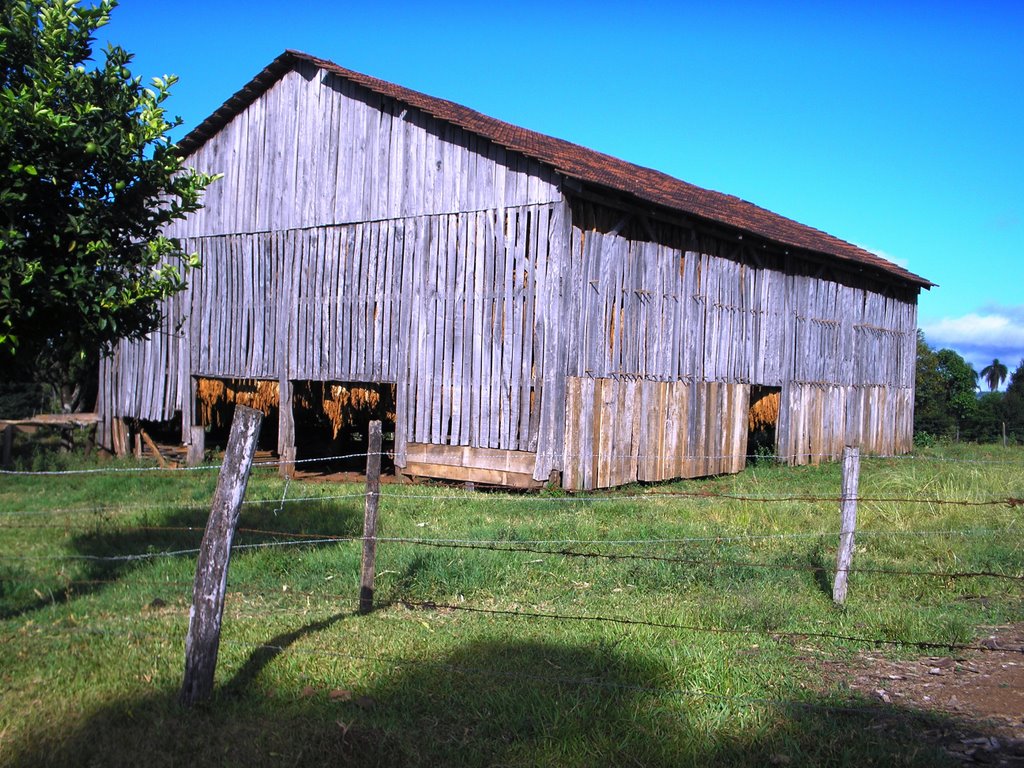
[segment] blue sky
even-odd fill
[[[146,78],[171,73],[179,76],[169,107],[185,121],[176,138],[200,121],[286,48],[298,49],[361,72],[448,99],[516,124],[569,140],[747,200],[881,254],[940,285],[920,296],[919,323],[933,347],[952,346],[980,370],[996,356],[1013,370],[1024,353],[1024,2],[811,3],[609,2],[424,3],[266,2],[122,0],[101,36],[136,54],[133,72]]]

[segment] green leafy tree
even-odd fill
[[[1024,442],[1024,359],[1022,359],[1015,370],[1010,375],[1006,391],[1004,395],[1004,410],[1007,433],[1018,442]]]
[[[984,379],[991,392],[995,392],[999,385],[1007,378],[1008,372],[1007,367],[995,358],[991,364],[983,368],[980,373],[981,378]]]
[[[978,409],[976,394],[978,375],[970,364],[954,351],[949,349],[934,351],[927,343],[923,334],[919,329],[917,343],[915,407],[914,421],[916,434],[928,434],[934,437],[945,437],[960,438],[961,428],[965,423],[970,424]]]
[[[977,442],[999,442],[1002,438],[1002,427],[1005,422],[1004,393],[990,391],[982,394],[977,398],[976,406],[965,419],[961,427],[961,437],[966,440]]]
[[[1024,358],[1018,364],[1017,368],[1010,374],[1009,381],[1007,388],[1008,395],[1012,393],[1024,397]]]
[[[941,349],[936,354],[939,374],[944,383],[946,394],[946,404],[955,422],[955,438],[959,441],[961,426],[965,420],[970,418],[978,407],[976,397],[978,374],[966,360],[952,349]]]
[[[935,351],[928,345],[922,332],[918,329],[916,363],[916,381],[914,411],[914,430],[916,435],[928,434],[932,437],[942,437],[953,434],[954,421],[947,402],[947,386],[939,370],[939,364]]]
[[[176,77],[155,78],[148,88],[128,70],[132,57],[118,46],[107,46],[100,62],[93,63],[94,32],[108,22],[115,0],[101,0],[96,6],[80,7],[77,0],[0,0],[0,368],[23,380],[48,378],[63,385],[92,371],[97,356],[121,338],[142,338],[158,326],[162,300],[185,287],[187,272],[199,262],[161,234],[168,223],[198,209],[202,192],[215,178],[186,169],[167,133],[181,122],[167,117],[164,106]],[[60,389],[62,403],[67,409],[69,391]]]

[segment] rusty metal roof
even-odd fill
[[[330,61],[288,49],[178,143],[185,155],[190,154],[300,62],[307,62],[377,93],[390,97],[509,149],[544,163],[566,177],[628,195],[638,200],[709,222],[727,226],[785,247],[791,247],[834,258],[855,267],[864,267],[918,287],[930,288],[933,283],[875,254],[816,229],[799,223],[734,196],[705,189],[670,176],[578,145],[504,122],[463,106],[346,69]]]

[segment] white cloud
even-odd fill
[[[864,245],[856,244],[856,246],[876,255],[905,269],[909,269],[910,260],[895,256],[883,250]]]
[[[947,317],[922,325],[925,334],[936,344],[980,344],[988,346],[1013,347],[1024,349],[1024,322],[1007,314],[980,314],[973,313],[958,317]]]
[[[921,326],[929,345],[935,349],[950,348],[958,352],[979,371],[997,358],[1012,371],[1024,357],[1024,306],[1006,307],[993,305],[984,307],[978,312],[956,317],[949,317],[922,321]]]

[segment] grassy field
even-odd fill
[[[973,644],[985,625],[1024,620],[1021,580],[961,575],[985,571],[1024,577],[1019,507],[989,502],[1024,498],[1024,450],[940,445],[911,458],[863,460],[857,546],[846,607],[831,604],[831,583],[838,533],[839,465],[790,468],[761,463],[736,476],[618,489],[613,493],[515,495],[423,484],[384,486],[375,612],[355,613],[361,543],[361,486],[281,481],[271,468],[254,470],[232,559],[215,697],[209,705],[188,712],[177,705],[195,560],[216,478],[214,472],[107,472],[68,475],[0,476],[0,764],[5,765],[532,765],[957,765],[916,735],[936,723],[926,715],[905,717],[895,727],[874,728],[883,710],[822,683],[813,663],[866,650],[897,656],[959,653],[918,648],[915,643]],[[58,456],[62,468],[132,468]]]

